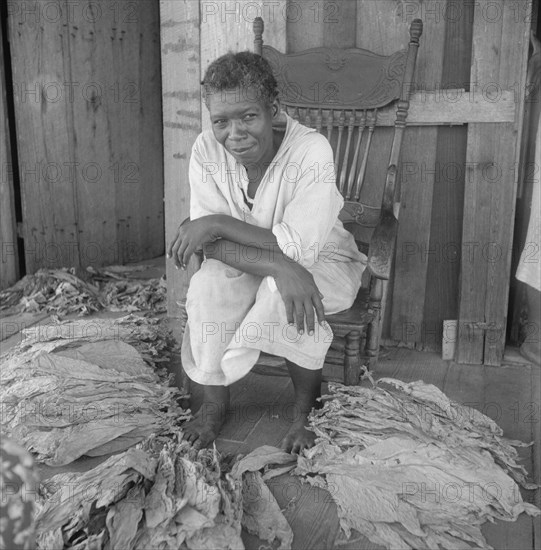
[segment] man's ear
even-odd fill
[[[271,111],[273,120],[275,120],[280,116],[281,110],[281,106],[279,98],[276,98],[273,102],[271,107]]]

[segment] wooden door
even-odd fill
[[[22,208],[22,232],[24,239],[26,270],[31,273],[42,267],[102,265],[127,262],[156,257],[164,253],[163,186],[163,157],[161,123],[161,85],[159,39],[159,9],[156,2],[112,1],[105,2],[54,0],[50,2],[9,2],[8,17]]]

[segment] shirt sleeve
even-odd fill
[[[327,140],[319,134],[315,134],[302,154],[299,162],[292,162],[296,154],[291,155],[290,165],[284,171],[284,177],[289,179],[285,184],[294,183],[295,187],[292,200],[287,205],[281,222],[273,226],[272,230],[283,253],[305,267],[309,267],[317,261],[320,253],[332,243],[328,243],[329,235],[334,227],[343,204],[343,199],[336,187],[336,179],[332,149]],[[291,181],[293,172],[297,174],[295,181]]]
[[[190,200],[190,219],[194,220],[201,217],[214,214],[224,214],[231,215],[231,210],[227,201],[223,194],[220,190],[215,179],[215,175],[220,173],[220,168],[217,161],[210,161],[205,153],[206,150],[200,136],[193,145],[189,166]]]

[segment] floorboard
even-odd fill
[[[537,483],[541,483],[541,442],[539,426],[540,422],[541,368],[526,363],[514,349],[506,350],[503,367],[458,365],[451,361],[443,361],[438,354],[397,347],[383,350],[374,378],[392,377],[407,381],[421,380],[435,385],[456,401],[474,407],[493,419],[501,426],[506,437],[534,443],[521,451],[524,465]],[[293,388],[287,373],[274,371],[272,360],[266,368],[257,369],[231,387],[232,405],[216,446],[222,452],[229,455],[245,454],[264,444],[278,446],[289,428],[293,413]],[[374,550],[379,548],[357,533],[348,542],[340,532],[336,506],[328,492],[312,487],[287,474],[270,480],[270,488],[291,525],[295,536],[293,544],[294,549]],[[497,522],[483,526],[483,532],[492,547],[516,550],[530,550],[541,547],[541,518],[535,520],[523,515],[514,523]],[[0,318],[0,334],[3,352],[17,344],[21,337],[19,330],[36,323],[51,323],[51,319],[46,315],[24,314],[16,319],[7,317]],[[83,458],[65,469],[84,471],[96,465],[107,457]],[[270,548],[268,543],[244,532],[243,537],[247,550]],[[197,410],[202,400],[201,387],[190,387],[192,410]],[[523,499],[541,506],[541,491],[523,491]],[[159,260],[151,262],[145,276],[160,276],[163,271]],[[41,472],[43,480],[57,473],[58,469],[42,467]],[[176,354],[171,365],[172,371],[178,371],[180,356]],[[92,317],[115,317],[123,314],[102,312]],[[340,375],[341,366],[333,369],[332,375]]]
[[[459,403],[473,407],[495,420],[502,428],[506,437],[535,442],[533,446],[523,449],[521,453],[526,468],[539,480],[539,389],[540,369],[517,361],[501,367],[458,365],[450,361],[444,361],[435,353],[421,352],[404,348],[394,348],[384,354],[374,374],[374,378],[393,377],[406,381],[420,380],[435,385]],[[329,493],[303,485],[292,476],[280,476],[272,481],[271,488],[292,527],[295,536],[293,549],[316,549],[333,548],[345,550],[371,550],[380,548],[359,534],[353,535],[350,541],[345,541],[341,535],[335,506]],[[277,419],[274,415],[262,415],[257,423],[251,423],[240,413],[239,420],[253,427],[238,449],[250,450],[264,444],[276,445],[288,430],[287,408],[292,402],[292,388],[287,385],[273,406],[279,411]],[[492,547],[518,550],[531,550],[539,539],[539,522],[523,514],[516,523],[499,522],[484,525],[482,531]],[[247,377],[246,388],[270,387],[268,367],[264,375],[251,373]],[[247,536],[245,542],[247,550],[259,549],[266,544],[255,537]],[[246,432],[246,428],[226,425],[226,433],[234,433],[236,438]],[[523,498],[529,502],[539,501],[539,492],[523,491]],[[231,453],[235,442],[219,439],[218,447]],[[243,392],[242,401],[251,403],[249,397]],[[283,382],[284,377],[275,377]]]

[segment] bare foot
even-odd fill
[[[197,448],[204,448],[212,444],[217,437],[223,424],[225,417],[225,411],[222,413],[216,410],[216,404],[213,403],[209,405],[204,403],[201,407],[199,411],[195,414],[193,419],[185,423],[183,426],[184,433],[183,438],[187,441],[191,443]]]
[[[280,448],[287,452],[291,453],[300,454],[303,450],[311,447],[314,445],[316,436],[315,433],[306,428],[307,422],[307,417],[305,416],[294,421],[287,434],[282,441],[280,445]]]
[[[314,445],[316,437],[314,433],[307,429],[308,423],[308,415],[313,407],[317,408],[319,404],[317,400],[321,393],[321,370],[311,370],[305,369],[286,359],[287,367],[293,382],[295,393],[295,407],[296,415],[287,434],[281,442],[281,448],[287,452],[294,453],[299,453],[308,448]]]
[[[184,432],[183,439],[191,443],[197,448],[203,448],[212,444],[218,436],[226,417],[226,410],[229,404],[229,388],[222,386],[205,386],[203,391],[204,393],[203,403],[195,415],[193,419],[187,422],[183,426]]]

